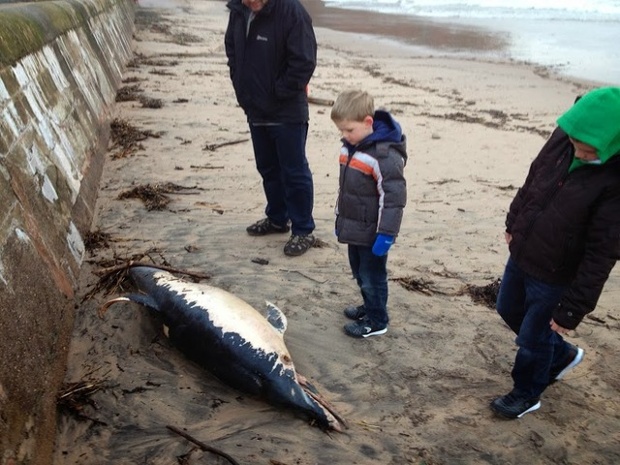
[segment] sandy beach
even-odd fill
[[[357,286],[350,276],[345,248],[333,236],[334,206],[337,193],[339,136],[325,105],[312,104],[307,152],[315,183],[315,218],[320,245],[298,259],[283,256],[285,236],[249,237],[244,228],[264,215],[264,199],[260,178],[255,169],[248,128],[229,81],[223,40],[228,15],[223,1],[170,0],[158,4],[139,1],[133,61],[129,64],[118,104],[116,128],[134,127],[141,135],[111,141],[92,228],[93,237],[81,278],[82,290],[65,382],[97,387],[80,405],[81,418],[64,412],[59,419],[55,464],[228,464],[224,458],[203,451],[165,427],[170,424],[247,465],[385,464],[396,465],[520,464],[609,465],[620,463],[620,375],[616,362],[620,356],[620,316],[615,312],[620,293],[620,269],[614,270],[596,310],[569,338],[587,351],[585,360],[574,372],[545,392],[540,410],[517,421],[501,421],[490,412],[489,401],[511,389],[510,371],[516,348],[511,333],[491,307],[473,300],[466,288],[485,288],[501,277],[508,252],[502,237],[506,209],[557,118],[589,84],[556,77],[550,69],[519,64],[423,55],[365,35],[317,27],[318,65],[310,86],[311,98],[333,100],[346,85],[371,91],[378,107],[390,109],[408,136],[409,161],[405,170],[409,197],[401,232],[389,258],[391,325],[386,335],[366,340],[351,339],[342,332],[344,306],[360,303]],[[100,319],[96,310],[111,296],[97,291],[98,271],[134,258],[207,274],[209,283],[236,294],[261,311],[268,300],[279,306],[289,319],[285,340],[298,371],[312,381],[351,426],[343,433],[326,433],[290,413],[231,389],[188,360],[167,341],[158,322],[145,309],[133,304],[117,303]],[[164,193],[156,209],[130,194],[147,185]]]

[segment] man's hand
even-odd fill
[[[559,325],[552,319],[550,322],[550,325],[551,329],[561,335],[565,335],[568,333],[569,329],[567,329]]]

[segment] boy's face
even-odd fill
[[[574,147],[574,157],[586,162],[598,160],[598,157],[596,148],[572,138],[570,140]]]
[[[373,133],[373,118],[370,116],[366,116],[363,121],[352,121],[350,120],[334,121],[343,138],[351,145],[355,146],[369,135]]]

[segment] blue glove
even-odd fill
[[[389,249],[394,242],[394,237],[389,235],[382,234],[378,234],[376,238],[375,242],[372,248],[372,253],[377,256],[382,256],[386,255]]]

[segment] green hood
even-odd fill
[[[557,123],[560,128],[572,138],[596,148],[598,156],[602,163],[607,162],[611,157],[620,153],[620,87],[603,87],[591,91],[582,97],[566,112],[558,118]],[[569,171],[586,164],[580,160],[574,159]]]

